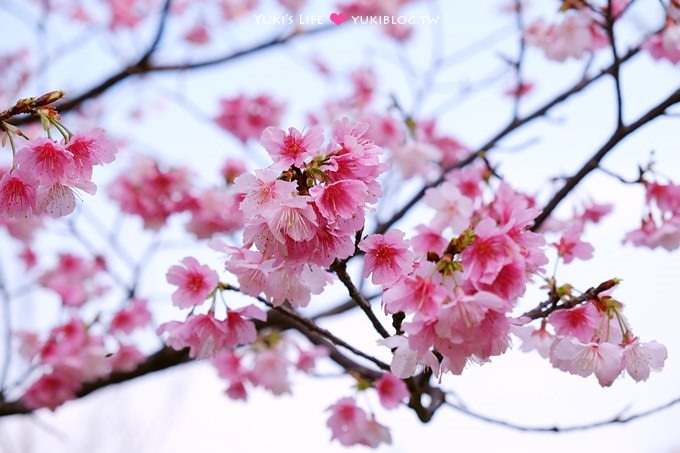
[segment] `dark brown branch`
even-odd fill
[[[617,110],[617,128],[621,128],[623,125],[623,101],[621,84],[620,71],[621,61],[617,50],[614,30],[615,18],[613,14],[613,0],[608,0],[605,18],[605,28],[609,38],[610,42],[611,51],[613,59],[612,70],[611,74],[614,78]]]
[[[580,81],[525,117],[513,120],[508,125],[480,147],[480,149],[461,161],[454,164],[444,169],[440,178],[429,184],[427,184],[386,221],[377,226],[375,232],[381,234],[385,232],[398,221],[414,206],[421,200],[427,190],[440,184],[444,181],[446,174],[452,170],[465,167],[474,161],[483,154],[493,149],[497,144],[501,140],[511,133],[534,120],[543,116],[554,107],[558,105],[573,95],[578,93],[599,79],[609,74],[613,71],[613,65],[603,69],[595,76]],[[628,52],[620,58],[620,64],[628,61],[640,51],[640,47],[636,47]]]
[[[341,262],[339,265],[335,266],[335,271],[341,281],[347,289],[351,298],[364,312],[369,319],[376,331],[384,338],[390,337],[390,335],[377,318],[371,309],[370,305],[353,283],[347,271],[345,262]]]
[[[273,328],[284,330],[293,328],[298,331],[315,344],[327,347],[330,351],[330,358],[344,369],[370,380],[374,380],[380,377],[381,373],[357,363],[340,353],[332,344],[336,344],[349,350],[353,353],[374,363],[383,370],[389,369],[388,365],[360,351],[311,322],[289,311],[279,307],[269,311],[267,322],[257,322],[258,329]],[[150,356],[133,371],[114,373],[106,377],[93,382],[83,384],[82,388],[76,393],[76,398],[81,398],[95,391],[112,385],[129,381],[147,374],[163,370],[192,361],[188,354],[188,350],[179,351],[166,347]],[[0,400],[0,417],[5,416],[33,413],[33,410],[27,407],[20,401],[4,402]]]
[[[80,390],[76,393],[76,398],[81,398],[95,391],[108,386],[129,381],[147,374],[159,371],[191,361],[187,351],[176,351],[167,347],[162,349],[150,356],[134,370],[127,372],[122,372],[114,373],[102,379],[92,382],[84,384]],[[27,414],[33,412],[20,401],[12,401],[14,402],[0,403],[0,417],[4,416],[20,414]]]
[[[462,406],[446,401],[444,404],[449,407],[472,418],[488,423],[519,431],[526,432],[564,433],[569,432],[589,430],[615,424],[626,424],[635,420],[653,415],[670,408],[675,405],[680,403],[680,397],[661,405],[645,411],[625,417],[618,415],[608,419],[586,424],[567,426],[563,427],[555,426],[532,426],[522,425],[480,414]]]
[[[556,291],[552,291],[549,299],[543,302],[533,309],[523,314],[521,318],[529,318],[533,320],[541,318],[545,318],[553,312],[557,310],[573,308],[581,304],[591,300],[598,300],[599,294],[612,288],[618,284],[618,280],[612,279],[604,282],[596,287],[592,287],[587,290],[578,297],[566,300],[562,300],[559,296]]]
[[[327,31],[333,28],[326,26],[277,37],[253,47],[230,53],[221,57],[197,62],[191,62],[160,65],[154,65],[150,62],[152,55],[147,51],[137,62],[130,65],[81,94],[67,101],[55,105],[58,111],[64,113],[75,109],[88,100],[98,97],[111,88],[132,76],[157,72],[180,71],[205,68],[234,61],[267,49],[282,45],[300,37],[310,36]],[[35,119],[30,116],[16,119],[13,124],[18,125],[29,123]],[[154,49],[157,44],[150,47]]]
[[[159,23],[155,34],[151,44],[145,54],[141,57],[140,61],[148,61],[151,57],[158,47],[163,36],[165,30],[169,12],[171,6],[172,0],[165,0],[162,8],[160,14]]]
[[[666,109],[675,104],[680,102],[680,88],[673,92],[670,96],[629,125],[618,128],[610,138],[580,169],[577,173],[568,179],[562,187],[548,202],[541,213],[535,220],[532,230],[537,231],[561,202],[590,172],[598,168],[600,162],[615,146],[629,135],[652,120],[661,116],[665,113]]]
[[[522,97],[522,86],[524,82],[523,77],[523,65],[526,48],[526,44],[524,36],[524,21],[523,6],[521,0],[514,0],[514,4],[517,30],[519,34],[519,48],[517,60],[514,65],[515,75],[516,90],[513,97],[513,122],[519,117],[520,102]]]

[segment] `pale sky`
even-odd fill
[[[248,404],[234,403],[221,394],[225,387],[209,364],[192,364],[103,390],[52,412],[42,411],[32,418],[0,419],[0,452],[86,452],[287,451],[310,452],[346,450],[337,443],[330,443],[324,410],[340,397],[353,395],[352,379],[294,377],[294,396],[276,398],[255,389]],[[513,350],[483,366],[472,366],[459,377],[445,377],[443,386],[456,392],[470,409],[485,415],[530,426],[566,426],[637,413],[680,396],[680,336],[677,285],[679,269],[677,255],[621,245],[624,233],[639,226],[644,195],[640,187],[625,186],[609,176],[594,172],[557,212],[568,217],[572,206],[587,199],[615,203],[615,212],[600,225],[587,231],[586,239],[597,246],[594,259],[562,267],[558,277],[583,290],[615,276],[624,280],[614,294],[626,305],[626,315],[642,341],[656,340],[666,345],[669,355],[664,371],[637,385],[628,377],[617,380],[611,388],[601,389],[593,377],[585,379],[559,372],[537,355]],[[343,74],[368,63],[375,64],[380,76],[379,93],[385,105],[393,92],[405,106],[411,105],[414,86],[392,46],[378,44],[375,27],[355,25],[221,67],[187,76],[160,76],[120,86],[106,100],[115,102],[103,125],[119,136],[129,134],[156,156],[171,164],[186,163],[209,181],[217,181],[216,167],[227,153],[238,154],[238,143],[191,111],[175,103],[170,93],[181,91],[189,104],[210,117],[216,113],[218,99],[242,92],[269,91],[288,101],[289,109],[282,126],[305,127],[304,112],[319,106],[319,99],[348,92],[345,81],[325,83],[313,74],[305,57],[318,55]],[[498,52],[513,56],[512,18],[498,13],[500,1],[440,1],[439,26],[418,25],[418,35],[408,56],[418,69],[429,66],[433,36],[440,40],[447,55],[497,30],[507,30],[508,39],[498,40],[494,51],[481,52],[441,72],[421,111],[437,116],[443,129],[474,148],[505,126],[510,116],[510,102],[501,94],[513,82],[510,74],[469,98],[454,95],[465,84],[472,84],[504,69]],[[680,451],[680,405],[630,424],[568,434],[522,433],[476,421],[443,407],[430,424],[422,425],[408,409],[385,412],[372,394],[367,398],[379,421],[391,428],[393,445],[380,448],[380,452],[455,451],[670,453]],[[605,78],[523,131],[510,136],[491,157],[512,186],[546,196],[546,177],[573,173],[607,138],[614,126],[613,82]],[[654,149],[659,169],[679,181],[678,117],[661,119],[624,141],[604,162],[606,168],[632,178]],[[623,68],[625,120],[633,120],[677,86],[678,68],[640,55]],[[182,317],[169,303],[170,288],[163,281],[168,265],[188,252],[221,269],[221,257],[203,245],[163,249],[150,264],[139,293],[151,297],[159,322]],[[526,113],[579,79],[584,62],[548,63],[539,51],[529,50],[525,72],[538,86],[521,110]],[[45,83],[47,89],[66,88],[76,93],[112,70],[111,47],[94,37],[81,50],[99,62],[74,70],[72,57],[58,62]],[[386,357],[375,344],[376,336],[357,312],[323,325],[340,336]],[[26,297],[14,314],[18,325],[52,323],[56,302]],[[254,43],[273,33],[275,26],[259,25],[248,16],[232,29],[224,31],[224,42]],[[636,28],[653,29],[660,25],[656,0],[638,0],[636,19],[622,34],[624,40],[633,40]],[[163,108],[142,124],[125,121],[129,106],[137,99],[151,101],[164,97]],[[105,217],[105,182],[126,165],[123,155],[119,163],[98,173],[102,187],[96,201],[84,196],[83,205]],[[126,223],[126,245],[136,254],[151,237],[138,232],[136,221]],[[9,43],[31,36],[0,8],[0,23],[10,24]],[[333,9],[330,2],[316,0],[304,13],[326,17]],[[186,50],[165,47],[160,55],[173,62],[191,56]],[[143,41],[125,37],[115,54],[129,55]],[[519,308],[530,308],[543,298],[536,288],[528,290]],[[434,14],[423,6],[415,6],[407,14]],[[55,238],[44,238],[40,244],[57,249]],[[260,163],[266,156],[254,146],[250,151]],[[608,64],[608,53],[595,59],[594,66]],[[309,310],[315,313],[324,302],[312,302]],[[12,259],[1,246],[3,263]],[[59,30],[47,30],[56,43]],[[175,222],[169,236],[176,236],[179,223]],[[367,408],[365,395],[358,399]]]

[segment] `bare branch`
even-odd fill
[[[335,266],[335,271],[341,281],[347,289],[351,298],[364,312],[371,322],[376,331],[384,338],[390,337],[390,335],[377,318],[373,312],[369,304],[353,283],[347,271],[345,262],[341,262],[338,266]]]
[[[663,404],[648,410],[625,417],[623,417],[619,414],[609,419],[591,423],[561,427],[559,426],[534,426],[522,425],[478,413],[460,405],[447,401],[443,404],[453,409],[468,416],[491,424],[505,427],[511,429],[524,432],[564,433],[569,432],[590,430],[610,425],[619,424],[626,424],[641,418],[647,417],[658,413],[668,409],[677,404],[680,404],[680,396]]]
[[[445,175],[452,170],[465,167],[475,160],[484,153],[492,150],[497,144],[501,140],[516,130],[538,118],[543,116],[554,107],[558,105],[573,95],[580,92],[593,83],[603,77],[611,73],[614,65],[610,65],[591,78],[581,80],[574,85],[543,105],[527,116],[511,121],[508,125],[489,140],[475,152],[471,154],[466,158],[444,169],[440,178],[429,184],[427,184],[386,221],[376,226],[375,233],[383,233],[390,228],[398,221],[414,206],[421,200],[427,190],[440,184],[444,181]],[[628,61],[640,51],[640,47],[636,47],[621,57],[621,63]]]
[[[536,219],[532,230],[537,231],[565,197],[592,171],[598,168],[600,162],[615,146],[629,135],[654,119],[664,114],[667,108],[675,104],[680,103],[680,88],[677,88],[670,96],[629,125],[618,128],[610,138],[580,169],[576,174],[569,178],[558,192],[550,199]]]

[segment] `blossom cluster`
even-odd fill
[[[317,360],[328,355],[328,350],[323,347],[313,347],[309,349],[304,349],[294,344],[288,339],[276,334],[271,334],[262,338],[260,342],[249,349],[234,350],[226,349],[219,352],[212,358],[212,363],[221,378],[227,382],[226,395],[235,400],[244,400],[248,398],[249,387],[256,387],[264,389],[277,396],[291,393],[291,386],[289,372],[293,370],[304,373],[310,373],[315,369]]]
[[[327,421],[327,425],[332,431],[332,440],[337,440],[344,446],[363,445],[374,448],[382,443],[391,444],[391,436],[388,428],[378,423],[374,414],[368,415],[365,410],[358,406],[354,397],[344,397],[326,409],[332,413]],[[410,394],[405,383],[388,371],[375,381],[370,388],[374,388],[383,408],[390,410],[396,409]],[[357,387],[362,390],[361,382]]]
[[[91,382],[107,376],[113,372],[126,372],[134,369],[147,357],[130,341],[130,334],[147,326],[152,318],[145,301],[140,299],[131,299],[128,304],[113,314],[108,320],[98,319],[88,324],[75,315],[66,322],[51,329],[47,337],[42,339],[36,333],[25,331],[15,333],[20,342],[19,352],[23,358],[31,364],[34,373],[41,373],[26,389],[21,398],[29,409],[48,408],[53,410],[66,401],[74,398],[84,383]]]
[[[163,168],[156,160],[146,156],[136,156],[128,170],[121,173],[111,184],[108,189],[109,196],[118,203],[123,212],[141,217],[145,228],[156,230],[162,228],[173,214],[187,212],[191,215],[185,229],[199,239],[209,238],[218,233],[227,233],[239,230],[243,225],[243,218],[238,209],[239,199],[234,190],[220,187],[197,188],[193,176],[188,168],[184,167]],[[223,171],[226,183],[230,184],[235,176],[246,170],[243,164],[238,161],[231,160],[226,162]]]
[[[116,148],[100,129],[71,136],[66,142],[58,142],[48,138],[30,139],[15,154],[12,167],[0,177],[0,217],[28,217],[46,215],[54,217],[66,216],[74,211],[76,204],[76,189],[92,194],[96,193],[96,186],[92,181],[93,166],[112,162],[115,156]]]
[[[240,176],[235,180],[235,187],[242,197],[240,208],[246,219],[244,230],[244,247],[236,247],[216,244],[217,248],[229,254],[226,269],[236,276],[242,292],[255,296],[262,294],[275,305],[281,305],[285,300],[295,307],[304,306],[309,302],[311,295],[321,292],[330,277],[324,269],[354,254],[356,232],[363,228],[365,207],[377,200],[381,190],[376,178],[385,169],[378,159],[382,150],[365,136],[368,125],[343,119],[333,124],[333,141],[323,149],[324,138],[323,130],[316,125],[303,133],[292,127],[287,131],[272,127],[264,130],[261,142],[274,161],[269,168]]]
[[[425,202],[437,211],[430,224],[418,227],[416,236],[408,242],[398,230],[392,230],[383,235],[369,235],[358,246],[366,252],[365,275],[371,274],[373,282],[385,286],[382,299],[384,309],[387,314],[405,313],[407,318],[402,327],[404,335],[383,340],[383,344],[396,350],[392,363],[392,372],[403,379],[415,374],[419,363],[429,366],[439,373],[448,372],[460,374],[469,361],[482,362],[505,351],[509,345],[510,314],[517,300],[523,293],[531,275],[541,270],[547,259],[542,248],[544,241],[541,236],[528,230],[538,212],[527,198],[502,185],[491,202],[482,203],[481,179],[470,185],[469,175],[476,170],[472,169],[450,174],[447,181],[426,193]],[[432,350],[442,355],[442,361],[437,360]]]
[[[650,56],[656,60],[667,60],[674,65],[680,62],[680,8],[676,8],[678,17],[673,19],[669,16],[666,25],[662,31],[651,36],[643,43],[642,47],[649,52]]]
[[[526,27],[524,35],[527,44],[542,49],[548,59],[561,62],[571,58],[579,59],[588,53],[605,47],[609,44],[609,40],[598,17],[591,11],[587,9],[576,11],[571,11],[565,14],[561,21],[550,25],[539,19],[533,22]]]
[[[646,184],[646,193],[647,213],[643,218],[640,227],[626,235],[624,242],[630,242],[637,246],[642,246],[654,249],[658,247],[671,251],[680,247],[680,184],[651,182]]]
[[[606,294],[574,308],[554,311],[535,329],[527,326],[517,327],[513,331],[523,340],[522,351],[536,350],[542,357],[549,359],[554,367],[563,371],[586,377],[594,374],[601,386],[610,386],[624,370],[636,381],[645,381],[653,370],[658,371],[662,369],[667,356],[667,348],[655,341],[643,343],[633,333],[628,322],[621,313],[622,304]]]

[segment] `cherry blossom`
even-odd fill
[[[201,264],[193,257],[186,257],[181,260],[182,265],[175,265],[170,268],[167,273],[167,279],[168,283],[178,286],[177,290],[173,293],[172,298],[174,304],[180,308],[188,308],[202,304],[208,295],[216,286],[219,280],[217,273],[208,266]]]
[[[622,357],[623,349],[618,345],[606,342],[600,343],[584,343],[568,337],[556,340],[551,349],[550,359],[553,366],[563,371],[585,377],[595,373],[600,385],[607,387],[611,385],[623,369]]]
[[[626,370],[631,377],[636,381],[644,381],[648,379],[650,374],[650,370],[661,370],[667,357],[667,351],[665,347],[659,343],[655,341],[647,343],[640,343],[637,337],[626,344],[623,350],[623,362]]]
[[[525,29],[525,37],[527,44],[541,48],[548,59],[561,62],[569,58],[580,58],[588,52],[594,51],[607,45],[608,41],[603,30],[588,10],[583,10],[576,12],[567,13],[561,22],[549,25],[541,21],[534,22]]]
[[[391,437],[388,430],[384,426],[377,423],[373,417],[369,418],[365,411],[357,406],[354,399],[345,397],[341,399],[326,410],[332,412],[327,422],[327,426],[331,429],[332,435],[332,440],[338,440],[341,444],[346,446],[357,445],[364,445],[375,448],[381,443],[391,444]]]
[[[365,278],[372,273],[372,283],[390,286],[397,282],[401,277],[410,273],[412,266],[411,262],[412,258],[412,254],[409,250],[409,244],[403,239],[404,233],[398,230],[390,230],[384,235],[376,234],[367,236],[360,242],[358,247],[366,253],[364,273]]]
[[[402,400],[408,397],[409,393],[405,383],[390,373],[385,373],[379,380],[375,382],[375,387],[380,399],[381,404],[387,409],[394,409],[398,407]]]
[[[593,249],[591,244],[580,240],[580,236],[582,233],[582,226],[577,223],[573,223],[567,230],[560,239],[558,243],[554,244],[560,256],[566,265],[571,262],[576,258],[587,260],[593,257]]]
[[[216,124],[231,133],[244,143],[250,139],[259,138],[266,127],[278,124],[281,115],[283,111],[283,105],[279,103],[269,96],[265,94],[254,96],[239,95],[233,98],[224,99],[220,101],[221,111],[215,119]]]
[[[146,300],[140,299],[132,299],[128,306],[127,306],[115,313],[109,324],[109,333],[120,333],[129,334],[135,330],[147,326],[151,320],[151,313],[148,308]]]
[[[273,159],[277,168],[284,169],[292,165],[301,167],[305,159],[309,158],[318,152],[324,140],[323,129],[318,126],[313,126],[307,131],[303,133],[294,128],[289,128],[287,133],[281,129],[274,127],[268,127],[262,132],[261,143]]]

